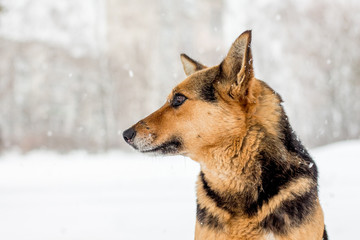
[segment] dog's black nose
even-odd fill
[[[123,136],[124,140],[128,143],[130,143],[134,140],[136,133],[135,129],[131,127],[131,128],[128,129],[123,132]]]

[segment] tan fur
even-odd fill
[[[158,110],[139,122],[133,127],[136,131],[136,137],[133,144],[138,149],[145,152],[154,148],[175,137],[181,139],[181,146],[176,153],[186,156],[200,163],[202,171],[210,188],[217,192],[225,192],[230,195],[248,191],[250,197],[257,198],[257,189],[260,185],[262,169],[257,157],[260,146],[265,138],[275,138],[283,133],[278,124],[282,115],[281,98],[264,83],[254,77],[250,45],[251,39],[251,32],[244,32],[234,43],[224,61],[219,65],[209,68],[182,54],[181,58],[187,78],[173,89],[172,93],[167,97],[167,103]],[[248,216],[240,211],[234,215],[218,206],[216,202],[210,198],[204,188],[203,181],[200,176],[197,185],[197,200],[200,207],[205,209],[215,217],[221,225],[221,230],[203,225],[200,221],[196,221],[195,234],[195,240],[231,240],[235,239],[252,240],[266,240],[275,239],[280,240],[321,239],[324,229],[324,222],[322,210],[318,198],[314,209],[305,219],[300,226],[292,227],[289,219],[285,219],[285,234],[277,234],[260,227],[262,221],[280,207],[286,201],[294,200],[296,196],[304,194],[318,184],[308,177],[297,178],[284,185],[279,192],[260,208],[254,216]],[[275,151],[282,156],[289,166],[300,166],[307,164],[305,160],[289,152],[282,143],[274,143],[277,148],[269,151]],[[216,102],[206,101],[201,95],[205,84],[210,84],[216,91]],[[173,97],[180,93],[188,99],[179,107],[172,107]]]

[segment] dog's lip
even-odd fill
[[[139,151],[142,153],[149,153],[153,152],[160,151],[162,146],[160,145],[161,146],[157,146],[153,148],[142,150]]]
[[[178,152],[178,149],[180,145],[181,147],[181,143],[178,139],[174,138],[170,140],[159,145],[152,147],[154,148],[143,149],[139,149],[140,152],[145,153],[153,153],[160,152],[164,154],[166,154]]]

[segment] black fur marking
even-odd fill
[[[174,154],[178,152],[181,148],[182,146],[182,142],[180,138],[176,137],[175,137],[170,140],[152,149],[148,150],[142,151],[144,153],[159,152],[163,154]]]
[[[281,119],[279,123],[280,126],[279,126],[282,132],[282,136],[280,138],[284,145],[288,151],[295,154],[301,158],[301,159],[305,160],[308,165],[312,165],[311,170],[312,168],[312,178],[316,181],[317,181],[318,175],[318,171],[316,166],[315,163],[306,149],[302,144],[300,140],[296,135],[291,126],[288,120],[288,118],[284,111],[283,110]]]
[[[317,196],[317,189],[314,187],[308,192],[302,195],[296,197],[295,199],[282,202],[281,206],[263,220],[260,222],[260,226],[265,229],[269,230],[277,234],[286,234],[288,227],[297,227],[301,225],[309,214],[313,211],[315,204]]]
[[[223,228],[223,224],[221,223],[220,222],[218,217],[208,212],[207,208],[201,208],[199,204],[197,204],[197,221],[202,225],[208,226],[210,228],[221,229]]]
[[[260,223],[260,227],[264,229],[266,229],[278,234],[285,234],[286,232],[286,228],[287,226],[285,220],[285,215],[283,214],[279,214],[273,213],[268,216],[261,222]]]
[[[317,197],[317,189],[314,187],[308,192],[302,195],[296,197],[295,199],[291,200],[284,201],[281,208],[288,214],[291,220],[293,226],[299,226],[313,210],[315,206],[315,204]]]
[[[274,149],[272,150],[264,149],[258,154],[257,159],[260,163],[261,167],[261,185],[258,190],[258,198],[256,201],[252,202],[245,206],[245,212],[250,216],[255,215],[260,208],[261,208],[263,204],[268,202],[274,196],[288,183],[300,177],[312,177],[312,171],[307,164],[295,166],[291,165],[280,155],[279,151]],[[265,143],[267,149],[272,147],[272,143]]]
[[[327,234],[326,227],[324,227],[323,237],[322,240],[328,240],[328,235]]]
[[[215,95],[215,89],[212,83],[207,83],[203,85],[200,90],[200,98],[208,102],[216,102],[217,100],[216,96]]]
[[[254,216],[263,205],[263,204],[268,203],[271,198],[278,194],[280,190],[290,182],[300,177],[311,177],[311,169],[306,165],[292,166],[280,155],[280,151],[264,149],[257,156],[257,160],[260,164],[261,168],[261,185],[259,185],[257,189],[243,189],[245,190],[236,194],[217,193],[211,188],[206,180],[203,172],[200,173],[201,180],[205,191],[208,197],[214,201],[218,207],[228,212],[232,215],[243,212],[249,216],[249,217]],[[264,142],[265,148],[272,148],[273,144]],[[254,199],[254,190],[258,192],[258,198]]]
[[[230,199],[230,201],[228,201],[223,197],[218,194],[212,189],[209,186],[206,180],[205,179],[204,173],[201,171],[200,173],[200,177],[203,185],[203,189],[205,190],[207,196],[214,201],[217,206],[218,207],[228,212],[233,215],[235,214],[234,210],[232,210],[237,208],[237,201],[233,200],[235,199]],[[228,206],[232,204],[234,206]]]
[[[223,79],[223,75],[221,67],[219,67],[215,74],[214,71],[210,72],[206,73],[208,72],[203,73],[203,78],[206,79],[201,86],[200,85],[198,90],[199,92],[199,97],[205,101],[213,103],[217,102],[216,91],[215,87],[214,86],[215,83],[220,81]]]
[[[286,118],[282,123],[287,132],[284,136],[287,141],[287,145],[283,142],[279,142],[277,136],[270,135],[265,129],[260,126],[253,126],[261,129],[253,129],[265,134],[260,145],[256,161],[261,166],[261,181],[256,189],[250,188],[236,194],[229,194],[220,192],[216,192],[211,188],[206,180],[203,172],[199,173],[206,195],[215,202],[217,206],[233,215],[240,213],[245,213],[250,217],[255,215],[261,207],[277,194],[289,183],[299,178],[303,177],[313,179],[316,183],[316,167],[311,158],[296,136],[292,130]],[[293,219],[292,224],[296,225],[301,223],[307,214],[311,213],[313,201],[317,198],[317,186],[315,186],[309,193],[302,196],[297,196],[296,200],[289,201],[285,201],[281,207],[263,221],[263,226],[269,228],[276,230],[280,233],[286,228],[282,227],[285,222],[285,218]],[[303,164],[285,159],[284,149],[304,160]],[[241,148],[246,144],[247,139],[245,136]],[[254,198],[254,192],[257,192],[257,199]],[[308,165],[313,162],[313,166]]]

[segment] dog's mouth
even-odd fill
[[[140,152],[145,153],[151,153],[167,155],[171,155],[179,153],[182,147],[182,143],[181,139],[175,137],[168,141],[167,141],[160,145],[152,148],[144,149],[138,149]],[[136,149],[135,145],[134,148]]]
[[[133,128],[129,128],[128,130],[124,131],[123,136],[125,141],[136,150],[137,150],[143,153],[150,153],[166,155],[173,155],[178,154],[181,150],[183,145],[180,137],[174,135],[166,141],[161,144],[153,144],[158,138],[157,134],[153,133],[139,134],[143,136],[139,136]]]

